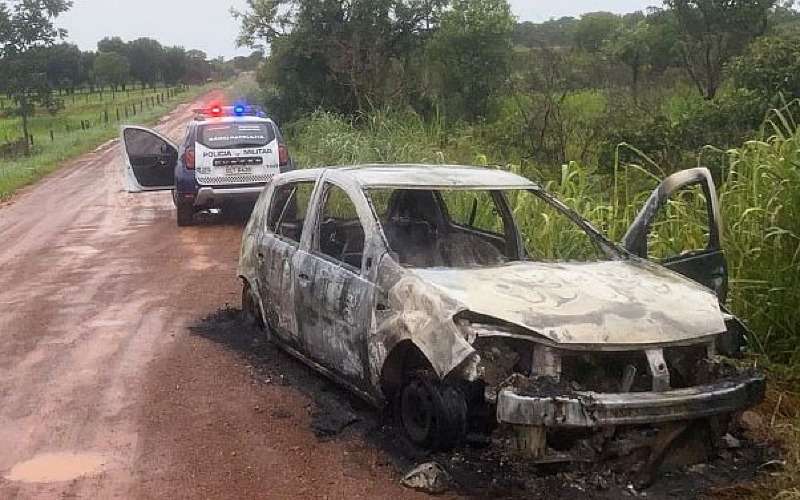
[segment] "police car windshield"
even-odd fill
[[[232,149],[250,147],[259,147],[267,145],[276,139],[273,127],[267,123],[233,123],[206,124],[199,127],[197,137],[197,142],[210,149]]]

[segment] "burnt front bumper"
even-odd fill
[[[654,424],[711,417],[735,412],[757,405],[764,397],[766,384],[763,375],[753,374],[721,380],[711,384],[661,392],[605,393],[581,392],[552,396],[519,395],[512,386],[503,390],[497,395],[497,418],[499,422],[515,425],[561,428],[597,428],[624,425]]]

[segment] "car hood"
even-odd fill
[[[717,297],[709,290],[686,278],[664,268],[645,261],[626,260],[589,263],[552,263],[522,262],[484,268],[464,269],[441,268],[415,269],[414,274],[462,306],[466,310],[524,328],[557,343],[573,346],[602,344],[606,347],[681,343],[724,332],[726,328]]]

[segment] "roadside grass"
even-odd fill
[[[800,106],[797,102],[770,114],[760,135],[737,148],[723,151],[708,146],[699,153],[698,165],[709,167],[717,181],[723,219],[723,242],[729,265],[730,284],[729,307],[746,321],[753,333],[748,339],[749,350],[770,373],[769,397],[758,410],[767,424],[768,436],[784,444],[787,465],[779,472],[771,472],[743,495],[758,498],[800,499],[800,276],[800,130],[793,118],[800,115]],[[651,192],[665,175],[661,167],[628,144],[619,145],[614,164],[586,166],[573,161],[558,168],[549,168],[527,162],[483,139],[503,132],[484,133],[478,126],[446,128],[436,121],[426,122],[413,113],[377,111],[350,119],[320,111],[287,127],[294,157],[300,166],[347,165],[374,162],[492,165],[535,179],[616,241],[620,241]],[[674,255],[682,250],[703,248],[709,234],[703,196],[680,196],[669,203],[664,216],[656,222],[649,246],[654,256]],[[526,227],[525,233],[556,232],[558,228]],[[638,156],[639,163],[621,163],[618,157]],[[525,226],[536,224],[535,218],[518,221]],[[526,213],[525,207],[514,207],[515,213]],[[551,234],[553,241],[560,241],[557,234]]]
[[[800,197],[800,133],[790,120],[794,111],[800,117],[799,107],[774,111],[762,137],[747,142],[739,148],[720,152],[709,148],[701,158],[717,179],[723,218],[723,239],[728,261],[731,286],[729,304],[738,315],[745,319],[753,332],[749,342],[752,351],[791,371],[800,371]],[[288,127],[290,138],[289,144],[296,161],[300,166],[345,165],[373,162],[421,162],[439,165],[450,163],[481,165],[496,165],[534,179],[588,219],[615,241],[620,241],[642,206],[660,180],[660,167],[642,154],[640,164],[624,164],[618,161],[603,169],[571,162],[559,168],[547,168],[509,158],[481,140],[481,131],[473,127],[446,130],[439,123],[426,123],[414,113],[380,111],[351,120],[324,112],[319,112]],[[653,255],[662,256],[685,250],[703,249],[709,230],[702,195],[692,197],[682,196],[670,202],[664,216],[657,221],[649,245]],[[636,153],[635,148],[623,144],[618,149]],[[536,224],[535,220],[524,219],[519,224]],[[528,228],[531,234],[548,228]],[[524,207],[512,207],[524,214]]]
[[[71,96],[64,96],[65,108],[52,116],[45,110],[39,111],[30,121],[30,131],[34,137],[34,146],[31,156],[20,156],[14,159],[0,159],[0,201],[8,198],[18,189],[32,183],[59,168],[63,162],[88,152],[118,135],[119,127],[124,124],[152,124],[169,111],[220,84],[188,87],[171,98],[161,101],[161,94],[167,95],[165,89],[118,93],[113,101],[108,91],[101,102],[99,94],[88,95],[78,94],[73,105]],[[0,118],[0,141],[19,139],[22,135],[19,117]],[[81,126],[81,120],[91,123],[83,130]],[[120,122],[116,118],[117,107],[120,111]],[[137,111],[134,117],[132,109],[134,104]],[[128,109],[128,118],[124,113],[124,108]],[[104,120],[108,110],[108,123]],[[53,129],[53,140],[49,137]]]

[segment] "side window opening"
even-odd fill
[[[695,254],[707,250],[710,245],[710,221],[709,204],[701,184],[691,184],[672,194],[669,199],[659,212],[652,224],[647,243],[647,257],[654,260],[662,261],[688,254]]]
[[[270,231],[294,242],[299,243],[302,235],[315,182],[306,181],[287,184],[276,188],[271,203],[267,222],[267,226]]]
[[[346,192],[342,189],[332,184],[326,184],[325,200],[320,219],[316,241],[320,253],[356,269],[360,270],[362,265],[365,237],[365,233],[354,204]]]

